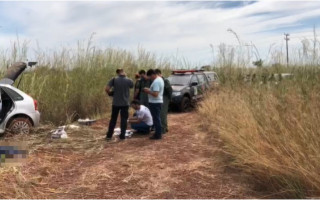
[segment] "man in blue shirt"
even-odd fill
[[[152,69],[151,69],[147,71],[147,76],[153,81],[150,87],[151,88],[144,88],[144,93],[145,91],[148,95],[149,103],[149,107],[153,120],[153,121],[155,128],[155,134],[151,137],[149,138],[152,139],[157,140],[162,138],[162,134],[161,119],[160,115],[163,102],[164,82],[162,78],[158,76],[154,70]]]

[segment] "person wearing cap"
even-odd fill
[[[106,136],[106,140],[111,140],[117,121],[118,116],[120,111],[121,123],[120,121],[120,126],[121,130],[120,139],[125,139],[125,135],[127,127],[127,122],[129,115],[129,107],[130,89],[133,88],[133,82],[131,79],[127,78],[123,69],[117,69],[116,74],[117,72],[117,77],[110,80],[107,85],[105,89],[105,91],[108,95],[113,97],[111,118]],[[113,91],[110,90],[113,89]]]

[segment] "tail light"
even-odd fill
[[[34,100],[34,105],[36,112],[38,109],[38,101],[36,100]]]
[[[38,101],[34,99],[33,98],[32,96],[28,94],[28,96],[29,96],[33,99],[34,103],[34,107],[37,112],[38,110]]]

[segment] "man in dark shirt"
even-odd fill
[[[132,80],[127,78],[125,74],[123,69],[117,69],[117,71],[118,77],[111,79],[107,85],[105,89],[106,93],[110,96],[113,96],[112,109],[111,119],[109,123],[109,126],[108,131],[106,136],[106,140],[111,140],[117,121],[118,116],[120,111],[121,123],[121,130],[120,139],[125,139],[125,135],[127,127],[127,121],[129,116],[128,109],[129,111],[129,106],[130,88],[133,88],[133,82]],[[113,88],[113,91],[111,91],[111,88]]]
[[[139,83],[138,81],[137,86],[135,90],[135,98],[133,99],[139,99],[140,103],[145,106],[148,107],[149,107],[148,94],[142,90],[146,87],[149,88],[151,84],[151,82],[147,76],[145,70],[140,70],[139,72],[140,78],[141,76]]]

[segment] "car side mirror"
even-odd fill
[[[197,86],[198,84],[198,82],[193,82],[192,81],[191,86]]]

